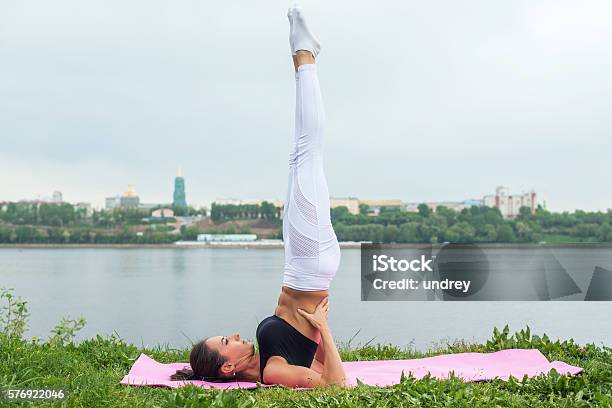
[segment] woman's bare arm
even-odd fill
[[[297,387],[310,388],[327,385],[322,378],[321,374],[310,368],[288,364],[286,360],[279,356],[274,356],[269,359],[263,372],[263,380],[265,384],[278,384],[293,388]]]
[[[325,353],[326,357],[322,365],[322,372],[320,373],[311,368],[288,364],[286,360],[279,356],[270,357],[263,372],[263,381],[267,384],[277,384],[292,387],[300,387],[309,388],[332,385],[345,386],[345,376],[338,352],[333,341],[332,334],[322,335],[322,342],[333,344],[328,348],[333,347],[334,353]]]
[[[320,331],[321,337],[321,341],[318,348],[317,355],[323,359],[322,364],[322,372],[320,373],[311,368],[293,365],[289,364],[285,359],[279,356],[273,356],[269,359],[263,372],[263,381],[267,384],[275,384],[284,385],[290,387],[303,387],[308,388],[332,385],[345,386],[346,378],[342,364],[341,359],[327,323],[328,298],[324,298],[317,306],[313,313],[308,313],[300,309],[298,311],[312,326]]]
[[[314,360],[322,365],[323,363],[324,365],[325,352],[322,341],[321,340],[317,348],[317,350],[314,359]]]
[[[301,309],[297,309],[299,313],[308,320],[311,325],[320,331],[321,337],[321,342],[318,348],[322,348],[323,360],[323,371],[321,374],[321,380],[327,385],[333,384],[343,386],[345,385],[346,377],[340,356],[327,323],[327,315],[329,304],[328,296],[317,305],[314,313],[308,313]]]

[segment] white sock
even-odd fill
[[[310,31],[307,26],[302,10],[297,7],[291,7],[288,12],[288,16],[290,23],[290,42],[293,56],[299,51],[302,50],[311,52],[315,58],[320,51],[321,46],[319,42],[316,38]]]

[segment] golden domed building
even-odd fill
[[[128,190],[121,196],[120,201],[120,207],[125,208],[138,208],[140,203],[140,198],[134,189],[133,184],[128,184]]]

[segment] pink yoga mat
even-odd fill
[[[407,375],[411,371],[415,378],[422,378],[428,373],[439,379],[447,378],[452,371],[466,382],[480,381],[498,378],[506,380],[511,376],[522,379],[524,375],[531,377],[547,373],[553,368],[561,374],[576,375],[584,369],[557,361],[549,362],[538,349],[509,349],[491,353],[468,353],[450,354],[418,359],[401,360],[343,362],[349,385],[357,385],[357,379],[366,384],[376,386],[389,386],[399,383],[402,371]],[[226,389],[237,388],[256,388],[256,382],[238,382],[216,383],[204,381],[171,381],[169,376],[179,369],[190,366],[186,363],[178,363],[162,364],[142,353],[132,367],[129,373],[122,379],[121,384],[141,386],[163,386],[176,388],[189,383],[206,388]]]

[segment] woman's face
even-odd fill
[[[238,332],[233,334],[225,336],[217,336],[211,337],[206,340],[206,346],[216,351],[228,362],[234,364],[255,354],[254,344],[241,338]]]

